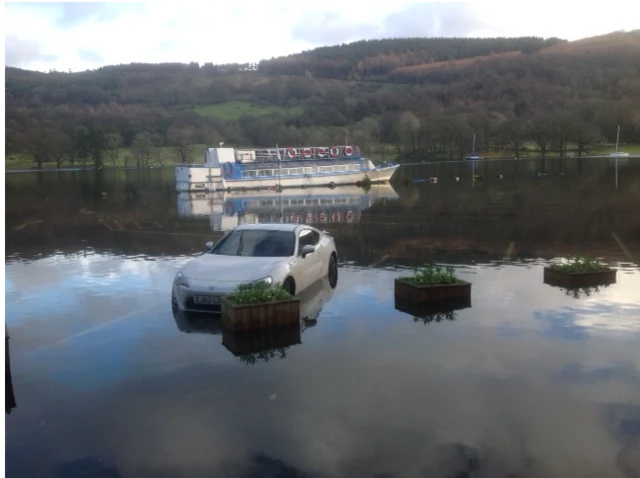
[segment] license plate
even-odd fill
[[[219,297],[215,296],[194,296],[193,300],[195,304],[199,304],[214,305],[219,304]]]

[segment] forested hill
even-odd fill
[[[322,48],[254,64],[142,64],[116,65],[80,73],[50,72],[46,74],[6,67],[6,142],[7,164],[63,165],[148,164],[172,161],[201,161],[201,156],[194,157],[194,144],[252,146],[325,144],[344,141],[345,132],[370,155],[383,151],[410,156],[459,158],[470,152],[473,133],[478,151],[484,154],[581,154],[601,149],[603,143],[615,141],[617,125],[621,125],[622,143],[640,143],[640,29],[570,42],[558,39],[526,38],[469,39],[461,38],[394,39],[367,41]]]
[[[547,39],[532,37],[520,38],[420,38],[365,40],[343,45],[324,47],[301,53],[259,62],[259,71],[272,75],[312,75],[316,77],[343,79],[377,79],[387,82],[389,73],[398,68],[409,67],[466,59],[510,52],[532,53],[554,44],[567,42],[556,38]]]

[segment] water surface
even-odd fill
[[[14,406],[6,417],[6,476],[79,477],[250,476],[635,477],[640,473],[640,172],[640,161],[627,160],[616,165],[607,159],[434,164],[407,166],[395,185],[363,191],[356,188],[261,194],[175,195],[171,170],[6,174],[6,313]],[[265,220],[308,221],[334,234],[341,257],[339,284],[334,291],[321,280],[303,295],[302,328],[247,337],[229,335],[213,317],[172,315],[170,308],[171,281],[177,269],[229,226]],[[455,266],[461,278],[472,281],[472,306],[439,316],[417,317],[394,308],[393,280],[413,266],[432,261]],[[572,293],[543,283],[542,268],[553,260],[577,253],[595,254],[618,269],[616,285]]]

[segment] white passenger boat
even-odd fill
[[[358,146],[343,146],[259,149],[209,148],[205,154],[205,163],[198,165],[176,164],[175,171],[176,190],[180,192],[197,191],[211,191],[245,189],[254,189],[353,185],[368,180],[374,183],[389,182],[399,166],[395,164],[387,164],[377,167],[368,159],[362,156]]]

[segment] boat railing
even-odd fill
[[[199,168],[210,168],[212,169],[221,168],[221,165],[217,165],[204,163],[176,163],[175,166],[178,167]]]
[[[255,156],[255,161],[270,161],[279,159],[283,161],[291,160],[320,159],[338,159],[359,158],[361,154],[358,146],[345,145],[333,146],[313,146],[273,148],[249,149],[239,149],[235,151],[240,154],[241,157],[248,153]]]

